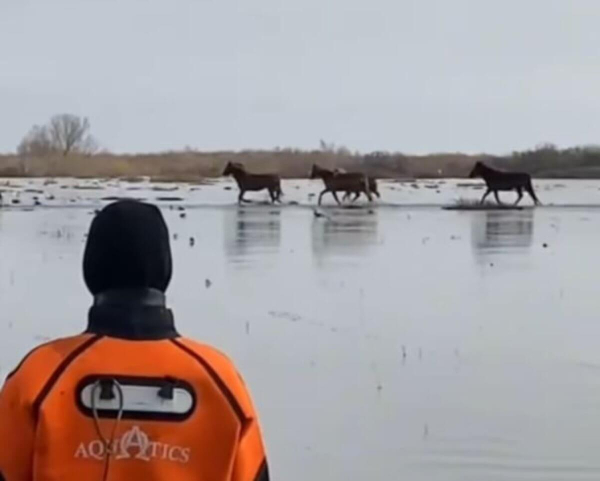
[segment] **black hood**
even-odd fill
[[[83,268],[85,281],[94,298],[94,303],[89,313],[88,332],[129,339],[158,339],[176,337],[172,313],[166,306],[164,293],[169,285],[172,273],[172,262],[168,229],[159,209],[152,205],[130,200],[124,200],[108,205],[93,220],[89,233],[84,255]]]
[[[169,284],[172,273],[172,262],[168,229],[159,209],[155,206],[131,200],[124,200],[108,205],[96,216],[91,225],[84,256],[83,267],[85,281],[91,293],[95,295],[108,290],[139,288],[150,288],[165,292]]]

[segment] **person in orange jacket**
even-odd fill
[[[164,293],[171,279],[172,264],[168,230],[158,207],[134,201],[119,201],[104,208],[92,221],[84,256],[84,279],[95,300],[89,311],[87,330],[82,334],[49,342],[32,350],[7,378],[0,394],[0,481],[107,481],[151,480],[204,481],[269,481],[269,474],[258,418],[247,388],[230,360],[213,348],[180,336],[175,327],[172,312],[166,306]]]

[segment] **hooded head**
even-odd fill
[[[94,296],[108,291],[127,289],[154,289],[165,293],[171,279],[172,271],[172,262],[168,229],[159,209],[152,205],[132,200],[123,200],[108,205],[95,217],[91,225],[86,245],[83,264],[84,277],[87,287]]]

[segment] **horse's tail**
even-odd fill
[[[531,177],[528,177],[525,188],[534,201],[534,202],[537,206],[540,202],[536,194],[535,193],[532,182]]]
[[[284,194],[281,187],[281,179],[279,178],[277,178],[275,189],[277,194],[277,196],[278,200],[281,196],[284,196]]]
[[[371,191],[370,180],[368,176],[366,175],[365,174],[363,181],[364,181],[365,189],[365,193],[370,203],[372,200],[372,196]]]
[[[374,178],[370,178],[369,180],[371,192],[377,196],[379,198],[381,198],[381,195],[378,189],[378,187],[377,180]]]

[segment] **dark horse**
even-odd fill
[[[321,178],[325,184],[325,188],[320,194],[318,200],[318,205],[321,205],[322,198],[325,193],[330,192],[338,204],[341,205],[341,202],[337,195],[337,192],[344,192],[348,195],[353,192],[359,195],[363,191],[371,202],[372,198],[368,177],[360,173],[344,173],[336,172],[313,165],[310,176],[311,179]]]
[[[518,197],[514,205],[519,203],[523,196],[524,189],[531,197],[536,205],[540,203],[534,191],[530,174],[519,172],[505,172],[494,169],[478,161],[468,176],[471,178],[480,177],[486,182],[487,189],[480,202],[483,203],[489,194],[493,192],[497,203],[501,204],[498,192],[516,190]]]
[[[251,174],[246,171],[244,166],[239,163],[229,162],[226,166],[223,172],[223,176],[233,175],[240,190],[238,199],[238,203],[245,202],[244,195],[246,191],[258,191],[267,189],[269,193],[272,203],[281,202],[280,198],[282,194],[280,178],[277,174]]]
[[[353,193],[354,195],[350,202],[355,202],[359,198],[362,193],[365,193],[365,190],[361,184],[361,188],[357,190],[347,190],[342,199],[342,201],[347,200]],[[379,198],[382,198],[378,190],[377,180],[372,177],[368,177],[369,188],[370,192]]]

